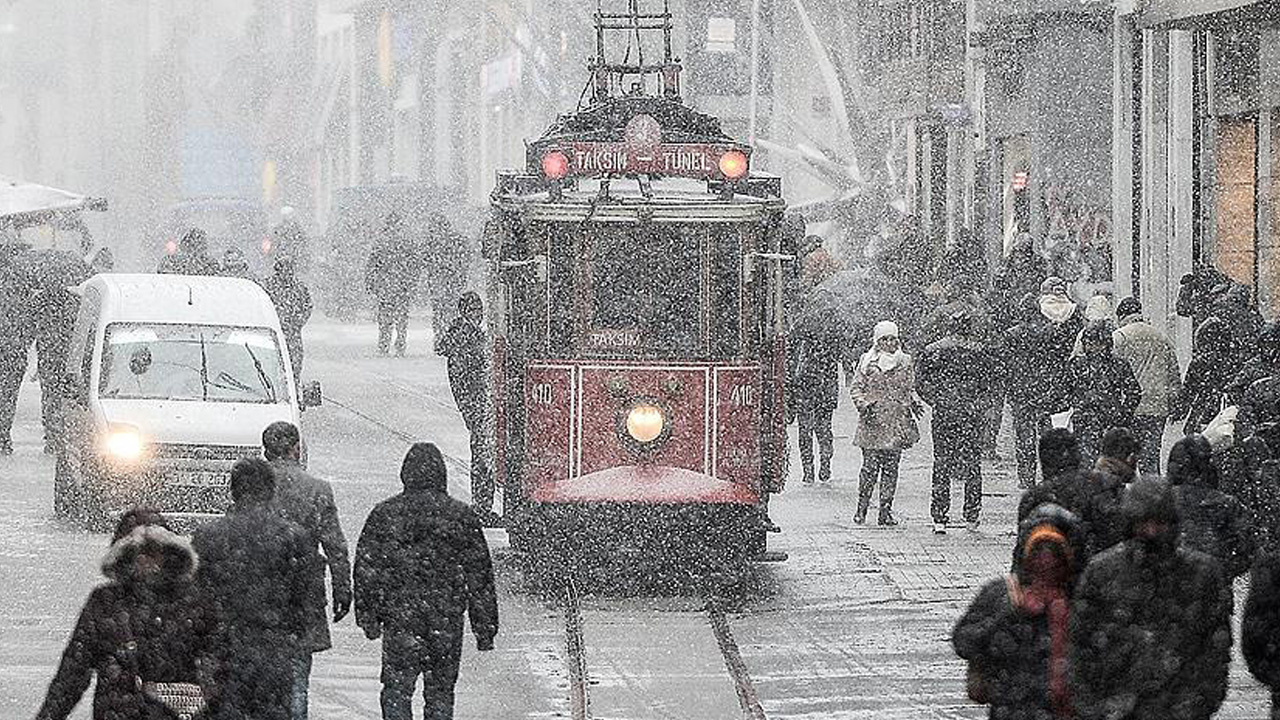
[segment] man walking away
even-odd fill
[[[470,290],[458,300],[459,314],[437,345],[437,353],[446,356],[451,391],[469,434],[470,441],[472,506],[486,527],[501,527],[502,521],[493,511],[495,489],[488,449],[488,386],[487,337],[484,325],[483,304],[478,294]]]
[[[1253,563],[1255,548],[1254,526],[1248,512],[1237,499],[1218,490],[1219,474],[1214,464],[1213,452],[1208,440],[1199,434],[1184,437],[1175,444],[1169,455],[1168,482],[1174,486],[1181,525],[1181,538],[1184,546],[1207,554],[1220,562],[1227,582],[1244,574]]]
[[[220,264],[209,255],[207,235],[203,230],[194,227],[184,235],[174,253],[165,255],[159,264],[157,272],[163,274],[175,274],[197,276],[217,276],[221,274]]]
[[[302,330],[312,314],[313,304],[308,288],[297,276],[294,260],[288,256],[280,256],[274,262],[272,275],[262,282],[262,287],[271,299],[279,316],[287,349],[290,356],[295,382],[301,383],[304,352],[302,338]]]
[[[1101,445],[1101,455],[1087,475],[1084,496],[1081,500],[1080,515],[1084,523],[1090,555],[1095,555],[1124,541],[1126,529],[1122,511],[1124,494],[1128,484],[1137,479],[1136,464],[1141,448],[1136,438],[1128,428],[1112,428],[1105,433]]]
[[[1038,451],[1039,461],[1045,475],[1046,480],[1023,493],[1018,505],[1018,523],[1025,521],[1035,508],[1046,503],[1055,504],[1081,517],[1087,494],[1085,473],[1081,469],[1081,458],[1079,445],[1074,433],[1064,428],[1053,428],[1040,437]]]
[[[1107,430],[1114,427],[1132,427],[1134,416],[1142,397],[1142,390],[1130,365],[1113,354],[1112,330],[1105,323],[1095,322],[1086,327],[1081,337],[1085,356],[1072,358],[1069,371],[1073,428],[1079,440],[1085,464],[1091,464],[1098,456],[1100,441]]]
[[[306,720],[308,713],[308,692],[313,653],[332,648],[326,612],[324,574],[327,563],[332,589],[332,611],[335,624],[347,615],[352,603],[351,574],[347,543],[340,525],[331,487],[329,483],[306,472],[300,463],[300,436],[297,426],[280,420],[268,426],[262,436],[264,455],[275,473],[276,487],[275,502],[285,517],[308,532],[311,549],[318,547],[324,552],[309,569],[311,592],[306,610],[308,627],[294,666],[292,706],[294,720]]]
[[[1139,460],[1139,469],[1142,473],[1159,475],[1165,427],[1176,406],[1182,390],[1181,372],[1175,348],[1168,335],[1146,321],[1143,316],[1141,303],[1136,298],[1130,297],[1120,301],[1116,311],[1119,327],[1113,334],[1115,355],[1130,364],[1141,389],[1141,399],[1137,406],[1132,428],[1142,445],[1142,454]]]
[[[1241,632],[1242,650],[1250,673],[1271,690],[1271,720],[1280,720],[1280,642],[1276,642],[1280,635],[1280,552],[1273,548],[1261,555],[1251,571],[1249,591],[1245,606]]]
[[[825,485],[831,481],[831,462],[834,454],[833,417],[839,398],[839,366],[843,355],[839,335],[829,330],[811,327],[800,334],[794,350],[793,389],[792,395],[798,427],[798,442],[805,485],[815,482],[814,441],[816,436],[819,453],[819,463],[816,480]]]
[[[1218,710],[1225,696],[1232,641],[1232,592],[1216,560],[1179,545],[1179,524],[1173,488],[1157,478],[1136,481],[1126,492],[1123,504],[1128,540],[1090,561],[1077,587],[1072,608],[1070,643],[1070,662],[1076,717],[1082,720],[1151,719],[1207,720]]]
[[[1013,573],[985,584],[952,632],[952,643],[957,654],[968,662],[969,698],[991,706],[990,717],[1005,720],[1044,720],[1073,718],[1068,666],[1070,598],[1078,576],[1084,565],[1084,549],[1077,517],[1053,503],[1039,506],[1021,523],[1014,551]]]
[[[926,347],[922,353],[917,379],[919,395],[933,408],[932,431],[935,457],[932,474],[932,495],[931,510],[936,532],[944,532],[950,509],[950,487],[952,478],[958,478],[964,485],[963,515],[969,530],[976,531],[979,524],[982,488],[980,442],[982,425],[988,394],[992,386],[994,361],[988,349],[972,338],[972,318],[965,312],[952,317],[950,331],[947,337]]]
[[[26,287],[12,265],[12,260],[18,249],[0,245],[0,456],[12,454],[13,450],[11,433],[20,389],[28,365],[30,348],[34,340],[36,329],[29,295]]]
[[[468,614],[479,651],[491,651],[498,628],[498,611],[491,560],[481,524],[469,506],[448,496],[446,470],[442,455],[433,443],[416,443],[409,451],[400,470],[404,492],[378,504],[369,515],[357,545],[354,571],[356,620],[369,639],[383,638],[381,707],[384,720],[411,720],[411,698],[419,675],[424,681],[425,720],[451,720],[463,638],[463,616]]]
[[[231,472],[230,486],[233,503],[226,516],[198,529],[192,538],[199,560],[197,580],[203,594],[214,602],[220,619],[221,653],[228,660],[223,698],[231,717],[265,720],[289,720],[292,716],[291,692],[294,666],[309,628],[307,613],[313,606],[313,569],[318,562],[313,540],[303,528],[283,517],[273,503],[275,480],[271,466],[264,460],[253,458],[238,460]]]
[[[379,330],[378,351],[381,356],[388,353],[394,335],[396,356],[403,356],[406,350],[409,309],[423,270],[423,254],[406,232],[403,220],[398,212],[394,211],[387,216],[382,234],[377,239],[366,266],[365,280],[367,289],[376,299]]]

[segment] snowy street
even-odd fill
[[[965,699],[964,664],[954,656],[948,640],[951,627],[980,584],[1008,570],[1015,491],[1011,460],[987,463],[982,527],[978,534],[955,528],[943,537],[932,534],[927,513],[930,458],[928,437],[906,455],[896,508],[901,527],[856,526],[852,520],[859,452],[852,446],[853,414],[846,402],[836,414],[836,481],[830,488],[802,486],[796,458],[787,491],[773,501],[773,517],[785,530],[770,537],[771,548],[789,553],[787,562],[761,565],[747,583],[751,594],[725,605],[725,624],[744,666],[732,672],[714,614],[696,592],[663,597],[588,591],[576,606],[582,653],[571,653],[563,601],[527,592],[503,531],[487,531],[497,567],[502,619],[495,652],[480,654],[468,634],[457,692],[458,719],[575,717],[575,688],[585,692],[587,718],[981,718],[987,711]],[[399,490],[398,468],[410,438],[435,441],[449,457],[451,493],[466,498],[466,431],[449,395],[443,360],[431,354],[426,323],[415,319],[406,359],[375,356],[376,327],[318,319],[306,328],[308,375],[323,382],[327,403],[303,416],[312,472],[332,482],[348,543],[353,546],[371,506]],[[37,385],[23,386],[13,456],[0,458],[0,603],[8,610],[0,618],[0,718],[33,717],[83,600],[102,578],[97,567],[108,540],[53,520],[51,508],[52,459],[40,453]],[[379,650],[348,618],[333,628],[334,648],[316,657],[311,692],[311,718],[378,718]],[[1245,673],[1237,645],[1227,703],[1218,718],[1257,718],[1266,715],[1267,692]],[[73,717],[88,718],[87,693]],[[1006,427],[1000,453],[1012,453]],[[1244,587],[1237,584],[1237,616]]]

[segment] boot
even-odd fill
[[[865,472],[860,479],[858,504],[854,519],[856,524],[864,524],[869,507],[875,483],[873,478],[869,478]]]

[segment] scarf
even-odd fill
[[[899,337],[899,329],[895,322],[887,321],[880,321],[874,328],[871,349],[862,356],[859,363],[859,370],[865,372],[874,364],[882,372],[888,372],[909,362],[909,356],[900,348],[892,353],[879,350],[879,341],[886,337]]]
[[[1068,297],[1060,295],[1045,295],[1040,298],[1039,305],[1042,315],[1053,322],[1060,323],[1066,322],[1077,309],[1076,304]]]
[[[1068,667],[1070,602],[1067,592],[1067,579],[1070,573],[1069,560],[1056,555],[1033,555],[1036,544],[1042,542],[1053,543],[1064,549],[1068,548],[1066,539],[1057,529],[1049,525],[1041,525],[1029,534],[1025,544],[1026,550],[1023,561],[1031,578],[1029,584],[1023,585],[1016,575],[1007,576],[1010,602],[1015,608],[1032,617],[1045,616],[1050,634],[1050,649],[1048,673],[1048,686],[1051,704],[1056,717],[1065,720],[1074,716],[1071,705]]]

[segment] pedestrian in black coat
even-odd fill
[[[1126,529],[1122,506],[1125,491],[1128,485],[1137,479],[1136,469],[1141,448],[1136,436],[1127,428],[1112,428],[1105,433],[1101,445],[1101,455],[1086,475],[1083,496],[1078,507],[1087,538],[1089,554],[1093,556],[1124,541]]]
[[[1239,405],[1244,402],[1246,392],[1256,381],[1280,375],[1280,322],[1270,322],[1265,324],[1258,337],[1258,353],[1245,364],[1227,384],[1224,389],[1229,404]],[[1242,407],[1242,416],[1246,410]]]
[[[308,473],[301,465],[301,440],[298,428],[289,422],[279,421],[267,426],[262,435],[264,454],[275,474],[276,484],[274,502],[286,518],[307,531],[310,546],[322,551],[308,571],[311,587],[306,615],[308,627],[295,663],[293,689],[293,720],[306,720],[308,713],[308,693],[313,653],[330,649],[332,645],[326,611],[325,571],[327,567],[332,587],[332,611],[335,624],[347,615],[352,603],[351,571],[347,543],[339,521],[332,489],[329,483]]]
[[[1249,512],[1238,500],[1218,490],[1218,471],[1214,464],[1213,451],[1207,439],[1194,433],[1183,438],[1175,444],[1169,455],[1168,482],[1174,486],[1177,500],[1182,542],[1188,548],[1202,552],[1218,560],[1221,564],[1228,582],[1244,574],[1252,564],[1256,547],[1254,526]]]
[[[293,670],[310,627],[309,614],[314,607],[314,569],[319,562],[313,537],[302,527],[284,518],[274,503],[275,473],[265,460],[253,458],[237,461],[231,472],[230,486],[233,503],[225,516],[197,529],[192,540],[200,560],[198,580],[201,593],[214,603],[220,620],[219,645],[228,662],[223,699],[230,717],[258,720],[286,720],[292,717]]]
[[[297,277],[293,258],[286,256],[279,256],[273,266],[273,274],[264,280],[261,285],[274,304],[279,317],[294,376],[295,382],[301,383],[303,365],[304,349],[302,339],[302,330],[312,314],[314,306],[308,287]]]
[[[1265,423],[1254,429],[1254,434],[1244,439],[1239,445],[1239,461],[1228,466],[1237,476],[1232,482],[1237,497],[1251,513],[1255,523],[1256,545],[1260,551],[1280,551],[1280,423]]]
[[[813,484],[816,480],[825,485],[831,481],[831,464],[834,452],[833,415],[839,400],[839,368],[844,355],[844,343],[839,334],[827,328],[816,328],[811,324],[796,334],[788,357],[792,362],[790,382],[791,386],[790,398],[798,426],[798,440],[804,484]],[[815,476],[814,440],[816,436],[819,462]]]
[[[449,383],[455,403],[463,418],[470,440],[470,475],[473,507],[485,526],[501,527],[501,518],[493,512],[495,489],[489,446],[489,366],[487,358],[488,336],[485,329],[483,304],[479,295],[472,291],[463,294],[458,303],[458,316],[437,343],[436,352],[447,357]]]
[[[388,354],[394,335],[396,355],[403,356],[406,348],[409,308],[418,287],[424,267],[424,257],[420,245],[409,234],[399,213],[393,211],[386,219],[384,229],[377,239],[367,262],[365,273],[365,287],[376,299],[376,314],[379,327],[378,353],[384,355]]]
[[[1210,317],[1196,330],[1191,361],[1188,367],[1179,406],[1179,417],[1185,415],[1186,419],[1184,431],[1188,434],[1201,431],[1221,410],[1223,398],[1227,385],[1242,369],[1231,330],[1224,321],[1216,317]]]
[[[194,228],[186,233],[180,241],[175,253],[163,257],[157,269],[157,273],[196,276],[218,276],[222,274],[220,265],[209,253],[207,234],[202,229]]]
[[[1142,390],[1131,365],[1114,354],[1113,330],[1105,323],[1096,322],[1087,326],[1080,338],[1085,355],[1071,359],[1069,374],[1071,391],[1072,425],[1080,444],[1083,459],[1087,467],[1098,457],[1100,443],[1104,433],[1112,427],[1132,427],[1135,412],[1141,400]]]
[[[30,349],[36,333],[36,326],[30,300],[30,290],[13,265],[12,259],[22,250],[22,246],[10,246],[0,242],[0,456],[12,454],[13,450],[11,434],[20,389],[28,365]]]
[[[1091,560],[1075,590],[1071,620],[1070,657],[1074,706],[1079,720],[1168,720],[1207,720],[1217,711],[1225,697],[1232,642],[1231,619],[1233,596],[1217,560],[1180,545],[1177,505],[1172,486],[1159,479],[1142,479],[1127,488],[1123,504],[1128,540]]]
[[[1241,632],[1241,642],[1243,654],[1251,674],[1270,689],[1272,697],[1270,719],[1280,720],[1280,554],[1273,549],[1261,554],[1251,571],[1249,590],[1245,606]]]
[[[1019,524],[1028,518],[1034,509],[1046,503],[1056,504],[1080,517],[1087,500],[1086,474],[1081,467],[1082,461],[1079,445],[1074,433],[1065,428],[1053,428],[1040,437],[1038,452],[1040,465],[1044,470],[1046,480],[1025,491],[1020,498],[1018,508],[1018,520]]]
[[[995,720],[1052,720],[1073,718],[1068,664],[1070,600],[1078,575],[1084,566],[1084,546],[1078,518],[1055,504],[1043,504],[1034,509],[1019,526],[1012,574],[986,583],[954,628],[951,641],[957,654],[967,661],[970,699],[990,706],[989,717]]]
[[[169,711],[148,692],[148,683],[182,683],[199,686],[211,713],[217,711],[216,677],[219,667],[215,635],[218,622],[213,610],[196,587],[193,576],[198,562],[189,542],[171,531],[158,513],[150,510],[133,510],[122,516],[101,567],[109,582],[93,590],[81,612],[46,697],[36,716],[37,720],[62,720],[68,717],[96,674],[92,715],[95,720],[172,720]]]
[[[1069,409],[1069,364],[1074,344],[1084,325],[1083,311],[1067,297],[1065,282],[1058,278],[1049,278],[1044,282],[1041,294],[1027,296],[1023,302],[1023,313],[1019,322],[1004,333],[1004,377],[1013,414],[1015,449],[1019,487],[1026,488],[1036,484],[1037,439],[1051,427],[1050,416]]]
[[[400,472],[405,491],[376,505],[368,518],[358,542],[354,569],[356,621],[369,639],[383,638],[383,655],[381,705],[384,720],[411,720],[411,698],[419,675],[424,678],[425,718],[446,720],[453,717],[454,694],[462,647],[464,614],[469,616],[479,651],[491,650],[498,630],[498,611],[491,558],[479,520],[469,506],[448,496],[445,464],[438,448],[430,443],[417,443],[408,451]]]
[[[961,312],[954,317],[947,337],[926,347],[921,354],[917,375],[917,389],[920,397],[934,409],[931,427],[935,453],[932,477],[931,513],[937,532],[944,532],[950,509],[950,487],[953,479],[958,479],[964,486],[963,516],[970,530],[976,530],[979,524],[982,485],[980,439],[987,399],[993,385],[995,361],[988,347],[973,338],[972,317]]]

